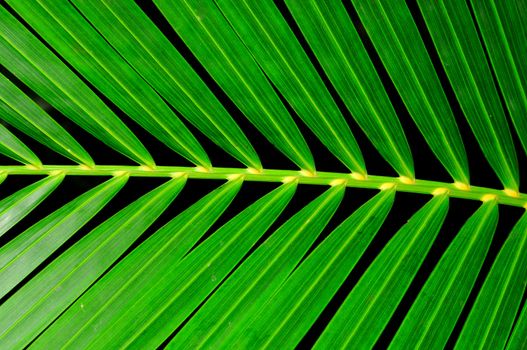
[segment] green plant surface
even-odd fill
[[[2,125],[0,125],[0,153],[5,155],[20,162],[39,166],[42,165],[40,161],[32,151],[22,142],[6,128]]]
[[[0,236],[4,234],[20,220],[24,217],[46,198],[59,184],[64,179],[64,174],[60,173],[56,173],[36,182],[0,201],[0,212],[3,219],[0,225]]]
[[[232,29],[226,24],[224,19],[211,2],[203,2],[199,4],[200,10],[208,6],[212,9],[205,18],[192,15],[192,9],[188,2],[182,1],[175,6],[171,1],[165,7],[163,2],[155,3],[164,13],[169,21],[173,18],[176,22],[174,28],[208,72],[250,121],[278,148],[301,168],[314,173],[315,167],[313,158],[306,143],[297,126],[271,85],[245,46],[240,43]]]
[[[525,26],[521,25],[522,17],[521,4],[513,1],[504,3],[497,6],[495,1],[482,2],[476,1],[471,1],[475,17],[478,23],[485,24],[480,26],[481,35],[486,46],[497,79],[512,121],[525,151],[527,152],[527,120],[524,116],[527,112],[527,103],[526,86],[527,68],[520,63],[527,57],[527,47],[521,42],[521,38],[527,35]]]
[[[523,349],[527,343],[527,224],[524,164],[527,160],[526,5],[520,1],[285,0],[281,1],[219,0],[156,0],[145,2],[102,0],[5,0],[0,9],[0,349],[156,349],[290,349],[306,347],[350,349],[391,348]],[[436,167],[420,178],[420,171],[429,165]]]
[[[460,134],[445,94],[441,86],[437,75],[410,12],[403,1],[371,1],[351,0],[384,66],[398,91],[410,114],[432,150],[455,181],[465,184],[469,183],[469,173],[467,157]]]
[[[496,89],[493,83],[489,66],[485,59],[482,45],[478,39],[475,24],[471,19],[469,9],[466,3],[459,1],[445,1],[433,7],[431,2],[418,1],[422,13],[433,40],[436,46],[444,68],[468,122],[484,154],[504,186],[514,191],[518,191],[518,170],[517,159],[509,129]]]
[[[12,126],[35,139],[44,145],[74,161],[91,167],[95,165],[88,153],[75,140],[72,136],[34,102],[4,76],[0,76],[0,87],[2,103],[0,105],[0,109],[2,112],[2,118]],[[33,165],[37,166],[41,166],[40,160],[36,159],[34,155],[28,157],[23,149],[17,149],[6,155],[24,163],[28,162]],[[9,135],[2,135],[3,142],[9,142]],[[25,157],[25,161],[16,157]],[[6,129],[2,125],[1,129]]]
[[[509,331],[512,327],[515,315],[519,308],[521,299],[520,295],[524,293],[526,282],[525,278],[519,276],[525,276],[527,265],[526,261],[527,239],[525,233],[527,222],[527,215],[524,214],[513,229],[495,261],[470,313],[465,327],[464,327],[456,347],[461,348],[472,347],[483,348],[487,347],[494,348],[501,348],[505,346],[507,338],[503,336],[504,331]]]
[[[498,208],[494,199],[485,202],[469,219],[446,251],[412,306],[390,346],[395,349],[405,346],[409,346],[414,348],[427,346],[434,347],[441,347],[445,345],[466,300],[480,270],[485,256],[488,251],[498,220]],[[448,305],[444,300],[453,300]]]
[[[347,297],[344,303],[316,343],[315,348],[322,349],[329,348],[333,346],[352,347],[354,343],[361,347],[368,348],[372,347],[400,301],[437,235],[448,210],[448,197],[444,192],[437,195],[416,213],[412,217],[394,236],[364,274],[353,290]]]
[[[53,213],[16,237],[0,248],[0,278],[3,282],[0,291],[1,298],[32,271],[77,231],[81,228],[112,199],[127,181],[127,176],[114,177],[77,198]]]
[[[178,178],[170,181],[145,195],[113,216],[95,229],[46,267],[38,277],[34,279],[6,302],[0,311],[2,322],[0,326],[3,330],[2,341],[3,346],[12,347],[20,347],[37,335],[73,301],[135,241],[140,234],[144,232],[177,195],[183,187],[185,182],[185,178]]]
[[[507,344],[507,349],[521,349],[527,347],[527,338],[524,336],[527,331],[527,307],[524,305],[523,309],[522,309],[520,317],[517,321],[516,325],[512,334]]]
[[[343,4],[336,2],[298,1],[288,1],[287,5],[315,53],[325,71],[354,118],[368,136],[371,141],[383,156],[401,176],[405,176],[412,179],[415,177],[412,156],[401,126],[393,108],[362,43],[358,35],[344,9]]]
[[[232,285],[227,286],[203,306],[180,334],[168,345],[173,348],[181,348],[212,347],[221,345],[227,337],[231,343],[243,342],[255,347],[294,347],[301,339],[322,310],[324,303],[319,302],[325,297],[327,303],[333,294],[346,277],[381,225],[393,204],[394,194],[393,187],[383,191],[365,204],[338,227],[274,292],[272,298],[245,301],[246,307],[253,309],[257,316],[248,317],[254,313],[243,310],[235,312],[232,305],[240,309],[238,298],[233,298]],[[238,326],[231,330],[224,323],[243,318],[243,322],[235,322]],[[226,298],[232,299],[230,303],[223,303]],[[358,233],[367,237],[358,237]],[[244,298],[248,298],[244,289]],[[327,262],[328,256],[332,260]],[[323,269],[317,268],[324,265]],[[332,288],[328,285],[333,283]]]

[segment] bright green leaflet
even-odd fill
[[[279,214],[288,202],[295,190],[295,184],[289,184],[273,192],[246,209],[226,224],[210,237],[199,247],[177,263],[164,258],[158,266],[171,270],[170,274],[161,274],[151,270],[156,280],[155,288],[148,288],[148,293],[142,293],[139,302],[133,302],[128,304],[125,314],[119,319],[113,319],[112,324],[119,324],[120,333],[107,332],[97,337],[90,346],[96,348],[102,346],[129,346],[143,348],[155,347],[170,333],[173,328],[178,326],[192,311],[221,281],[243,256],[251,246],[254,239],[249,236],[260,237]],[[257,222],[262,222],[262,227],[253,226]],[[247,240],[240,244],[240,240],[247,236]],[[173,286],[179,286],[175,291]],[[209,254],[212,250],[216,254]]]
[[[324,2],[313,0],[288,0],[286,3],[325,71],[353,116],[383,157],[389,162],[399,175],[414,179],[414,172],[412,156],[405,136],[399,121],[370,59],[342,4],[336,1]]]
[[[444,193],[436,196],[418,211],[394,236],[368,269],[348,296],[316,343],[315,349],[326,349],[331,347],[348,348],[357,344],[361,348],[371,348],[381,333],[410,284],[426,255],[439,231],[448,211],[448,196]]]
[[[494,200],[489,200],[482,205],[470,218],[465,224],[447,250],[422,289],[400,327],[390,346],[393,350],[404,347],[415,348],[441,348],[445,346],[472,288],[483,263],[484,258],[489,248],[498,219],[498,208]]]
[[[520,1],[477,1],[471,0],[471,4],[492,65],[511,118],[524,149],[527,153],[527,113],[527,68],[524,63],[527,59],[527,47],[524,42],[527,37],[527,31],[525,20],[522,16],[527,10],[527,4]]]
[[[455,181],[465,184],[469,184],[469,175],[467,158],[460,134],[447,100],[413,19],[404,1],[400,0],[391,1],[387,0],[371,1],[351,0],[373,44],[410,114],[432,150],[439,160]]]
[[[103,278],[100,287],[92,288],[84,295],[57,320],[44,335],[35,342],[34,347],[46,348],[50,347],[59,348],[67,345],[71,347],[82,347],[87,345],[89,341],[97,338],[98,333],[92,324],[101,324],[110,322],[122,312],[128,308],[128,303],[136,297],[149,292],[150,288],[144,289],[159,278],[158,273],[162,265],[170,266],[178,263],[182,258],[203,235],[225,210],[240,189],[241,181],[231,181],[206,196],[179,215],[155,233],[131,254],[122,261],[107,275]],[[129,275],[127,281],[123,284],[122,277],[123,273]],[[79,317],[77,310],[89,311]],[[104,313],[105,310],[113,310],[109,313]]]
[[[0,201],[0,217],[2,218],[0,221],[0,236],[4,235],[7,231],[28,214],[50,194],[54,191],[64,178],[64,174],[58,174],[49,176],[26,187],[5,198]]]
[[[57,51],[99,90],[103,93],[128,115],[165,144],[195,164],[207,168],[211,166],[210,161],[203,148],[187,128],[155,92],[82,17],[68,0],[58,0],[50,2],[35,1],[31,2],[15,0],[8,3]],[[54,27],[55,31],[47,31],[48,27]]]
[[[48,325],[97,279],[152,223],[166,208],[174,199],[185,184],[185,178],[179,178],[170,181],[145,195],[113,216],[84,237],[51,263],[34,278],[20,289],[0,307],[0,343],[9,348],[18,348],[26,345]]]
[[[296,189],[297,184],[293,181],[281,186],[247,208],[218,230],[196,250],[181,262],[181,265],[176,268],[180,277],[182,272],[185,277],[184,289],[184,293],[176,293],[169,300],[170,304],[166,304],[157,314],[157,320],[152,319],[149,327],[141,326],[140,331],[129,338],[126,344],[132,347],[144,348],[156,345],[178,325],[196,308],[198,304],[204,301],[206,296],[216,288],[229,272],[235,267],[254,244],[269,228],[289,202]],[[191,274],[183,272],[188,268]],[[178,317],[173,317],[174,313]]]
[[[333,154],[352,171],[362,175],[366,175],[366,170],[361,152],[349,127],[306,54],[296,39],[293,33],[274,4],[269,1],[221,0],[216,2],[224,15],[265,73],[294,109],[302,120],[306,123],[319,139]]]
[[[271,143],[281,151],[302,169],[314,172],[315,168],[313,157],[297,126],[273,89],[245,46],[241,43],[232,29],[212,2],[206,1],[191,5],[187,0],[153,0],[175,30],[221,87],[246,116]]]
[[[107,181],[82,195],[40,221],[0,248],[0,279],[2,283],[0,287],[0,299],[24,278],[85,224],[112,199],[127,181],[127,176],[120,176]]]
[[[331,188],[311,202],[273,233],[225,282],[204,306],[200,309],[198,317],[206,320],[205,329],[209,332],[192,340],[198,344],[184,343],[185,347],[190,348],[204,347],[209,348],[216,348],[220,347],[233,348],[251,346],[253,338],[252,333],[241,339],[236,335],[241,332],[247,335],[243,327],[249,319],[252,312],[262,306],[267,297],[273,294],[295,267],[327,223],[339,205],[344,193],[344,189],[342,185]],[[176,349],[180,347],[175,343],[171,346]]]
[[[48,115],[34,102],[3,75],[0,75],[0,112],[4,121],[28,135],[37,140],[42,144],[80,164],[82,164],[92,167],[95,165],[92,159],[84,149],[71,135]],[[29,164],[37,166],[42,165],[38,162]]]
[[[495,349],[504,348],[513,325],[514,317],[519,308],[522,297],[526,289],[527,281],[527,214],[524,214],[512,230],[507,240],[501,249],[489,273],[464,326],[455,349],[464,349],[468,347],[475,349],[491,348]]]
[[[527,304],[525,304],[521,312],[520,317],[517,321],[511,336],[507,344],[506,350],[519,350],[527,348]]]
[[[250,347],[257,348],[279,349],[293,348],[302,338],[322,311],[324,305],[326,305],[350,272],[379,229],[392,206],[395,192],[392,187],[384,190],[357,210],[325,239],[315,250],[288,278],[265,304],[259,307],[253,307],[253,311],[245,317],[247,323],[243,326],[244,332],[251,328]],[[182,330],[181,335],[185,334],[185,328],[189,327],[199,316],[199,312],[188,325]],[[201,325],[205,329],[212,329],[205,323]],[[193,330],[190,334],[199,335],[199,332]],[[208,317],[207,323],[211,323]]]
[[[126,126],[77,76],[37,39],[17,20],[2,7],[0,11],[0,56],[5,67],[24,83],[37,93],[50,104],[84,129],[111,147],[139,163],[150,166],[154,165],[152,158],[145,148]]]
[[[500,103],[496,89],[493,83],[491,72],[486,61],[484,52],[477,36],[476,28],[472,20],[467,4],[463,1],[451,0],[443,0],[436,3],[418,0],[419,6],[438,52],[445,70],[458,100],[469,124],[480,145],[485,156],[506,189],[518,192],[519,176],[518,163],[507,121]]]
[[[0,123],[0,153],[5,155],[22,163],[37,166],[37,167],[42,165],[41,161],[38,158],[27,146],[14,135],[4,126]]]
[[[99,31],[143,78],[157,90],[172,106],[180,111],[182,115],[219,146],[246,165],[259,170],[263,168],[255,151],[239,127],[221,104],[181,55],[140,9],[134,2],[99,1],[101,2],[73,1],[77,7]]]

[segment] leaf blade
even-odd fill
[[[440,1],[439,5],[418,1],[420,9],[442,62],[444,68],[459,102],[467,120],[486,158],[505,188],[517,192],[519,187],[519,172],[517,158],[507,122],[480,42],[466,2],[455,1]]]
[[[373,262],[353,289],[323,332],[315,345],[314,349],[328,348],[329,346],[348,347],[352,341],[366,348],[372,347],[387,323],[411,282],[433,242],[445,218],[448,207],[448,196],[444,194],[439,194],[432,199],[416,213],[412,217],[395,235]]]
[[[102,1],[97,3],[82,1],[74,1],[75,6],[80,10],[105,38],[150,85],[188,120],[214,142],[247,166],[260,170],[262,167],[258,156],[246,136],[211,91],[164,35],[148,18],[137,5],[131,2]]]
[[[78,300],[41,336],[33,343],[33,347],[38,348],[79,347],[86,347],[97,338],[103,336],[98,332],[93,332],[93,324],[104,324],[112,321],[112,317],[119,317],[119,310],[126,310],[128,303],[134,301],[154,283],[158,280],[158,273],[163,271],[162,267],[172,266],[178,264],[184,256],[224,211],[239,191],[242,181],[230,181],[201,199],[171,221],[155,233],[101,279],[101,283],[92,287]],[[122,278],[123,273],[129,276],[127,282],[123,283]],[[78,313],[79,308],[83,313]]]
[[[127,181],[127,176],[121,176],[110,180],[85,193],[43,219],[16,237],[0,248],[0,279],[3,283],[0,287],[0,298],[4,297],[9,291],[32,271],[77,231],[111,200]]]
[[[523,215],[513,228],[495,260],[464,325],[455,347],[458,349],[468,345],[473,348],[504,348],[513,325],[514,318],[520,306],[521,300],[527,284],[527,213]]]
[[[411,348],[430,347],[444,347],[469,296],[471,290],[475,282],[491,243],[498,219],[498,207],[495,201],[491,200],[486,202],[469,218],[446,251],[418,295],[391,343],[390,348],[396,349],[402,346]]]
[[[527,59],[527,51],[522,38],[527,37],[526,29],[521,14],[525,12],[525,5],[520,2],[501,2],[497,6],[495,1],[480,2],[476,1],[470,1],[493,67],[502,93],[513,123],[524,150],[527,154],[527,121],[524,117],[527,113],[527,83],[527,71],[522,63]]]
[[[310,1],[288,0],[286,4],[314,52],[321,65],[354,118],[380,153],[399,175],[412,179],[415,177],[412,156],[405,136],[398,118],[370,59],[342,3],[334,2],[321,3],[314,0]]]
[[[366,177],[366,170],[360,149],[348,125],[309,59],[275,5],[271,2],[254,2],[223,0],[216,0],[217,5],[265,73],[295,110],[299,116],[325,146],[350,170]]]
[[[524,349],[527,345],[527,307],[525,303],[523,308],[520,312],[520,316],[514,327],[513,331],[508,341],[506,349],[509,350],[519,350]]]
[[[0,9],[0,53],[3,58],[3,63],[9,71],[71,120],[112,148],[142,165],[155,166],[151,156],[141,143],[118,117],[68,68],[15,18],[4,7]]]
[[[0,153],[5,155],[24,164],[28,165],[32,165],[38,167],[42,165],[41,161],[26,145],[7,129],[5,126],[0,123]]]
[[[341,186],[336,186],[326,191],[299,211],[280,227],[236,269],[192,319],[201,320],[204,324],[193,326],[194,330],[203,326],[210,331],[204,334],[198,331],[193,342],[188,343],[183,339],[182,343],[188,348],[213,348],[224,347],[229,348],[245,346],[236,335],[243,331],[243,327],[251,310],[257,309],[280,285],[294,268],[330,219],[340,203],[345,189]],[[178,343],[172,343],[172,348],[178,348]]]
[[[295,348],[343,282],[381,226],[393,203],[395,191],[393,189],[381,192],[358,209],[325,239],[288,278],[263,306],[255,308],[255,312],[247,316],[246,333],[250,328],[250,332],[243,335],[253,334],[250,343],[253,348],[269,348],[282,349]]]
[[[2,119],[21,131],[35,139],[42,144],[67,157],[79,163],[91,167],[95,165],[92,159],[80,144],[63,128],[18,88],[3,75],[0,75],[0,111],[2,111]]]
[[[19,290],[0,307],[0,340],[3,345],[13,348],[25,346],[47,326],[123,253],[135,240],[161,213],[177,195],[184,185],[185,178],[177,178],[162,185],[145,195],[110,218],[87,235],[42,270],[37,276],[32,279]],[[142,213],[141,220],[137,220]]]
[[[7,231],[28,214],[50,194],[51,194],[62,181],[64,177],[64,174],[58,174],[47,177],[24,188],[5,198],[0,201],[0,237],[7,232]]]
[[[10,5],[59,53],[88,80],[108,98],[145,129],[169,147],[195,164],[207,168],[211,167],[209,158],[199,143],[187,128],[154,91],[106,42],[72,5],[69,1],[59,0],[52,2],[35,1],[31,4],[18,1],[9,1]]]
[[[147,324],[127,340],[126,346],[143,348],[160,344],[184,318],[190,314],[220,282],[236,265],[249,250],[257,238],[261,237],[289,202],[296,189],[296,182],[291,182],[281,186],[252,205],[222,227],[192,255],[181,262],[177,269],[180,271],[190,268],[191,273],[196,274],[193,270],[197,268],[199,275],[196,279],[193,275],[189,280],[183,279],[184,283],[181,287],[184,291],[170,298],[170,303],[159,312],[156,320]],[[257,221],[259,227],[249,227]],[[210,251],[217,252],[211,256]],[[188,272],[182,275],[188,277]],[[164,324],[168,321],[169,325]]]
[[[398,1],[366,1],[352,0],[353,5],[357,12],[364,27],[410,114],[419,129],[433,152],[455,181],[465,184],[469,184],[469,173],[467,157],[459,131],[445,95],[414,21],[405,3]]]
[[[155,0],[155,4],[181,38],[211,75],[250,121],[272,144],[300,167],[311,172],[315,172],[315,166],[312,155],[301,133],[290,115],[245,46],[241,44],[235,33],[212,2],[201,2],[195,6],[184,0],[173,1]]]

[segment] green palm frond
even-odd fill
[[[0,349],[34,349],[203,348],[289,349],[298,347],[331,348],[460,348],[523,349],[527,344],[527,213],[524,175],[527,150],[527,4],[522,1],[282,0],[156,0],[142,3],[125,0],[5,0],[0,8],[0,266]],[[419,173],[431,166],[424,178]]]

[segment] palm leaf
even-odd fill
[[[3,68],[0,78],[0,237],[0,348],[174,348],[341,348],[404,347],[521,349],[526,342],[527,216],[516,211],[527,207],[522,178],[527,155],[525,5],[522,1],[342,1],[156,0],[152,2],[63,0],[6,0],[0,9],[0,57]],[[418,174],[428,166],[435,166],[424,179]]]

